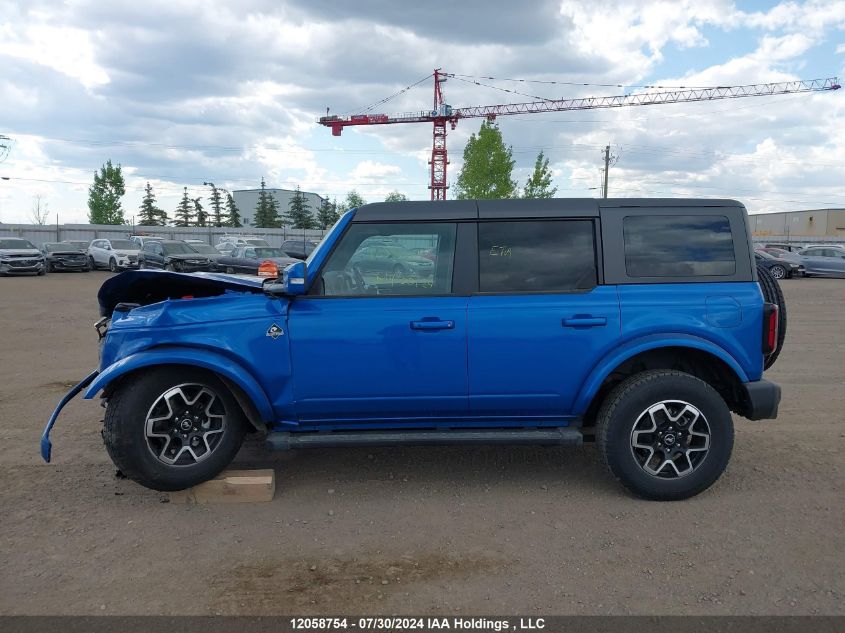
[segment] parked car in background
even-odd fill
[[[789,251],[778,248],[770,247],[763,247],[756,250],[765,252],[777,258],[784,259],[797,264],[803,264],[803,258],[796,252]]]
[[[807,275],[820,276],[833,276],[838,277],[845,276],[845,246],[833,244],[829,245],[816,245],[810,246],[798,252],[802,256]]]
[[[128,239],[138,245],[138,249],[143,249],[144,244],[148,242],[153,240],[160,241],[167,239],[161,236],[143,235],[131,235]]]
[[[219,241],[215,248],[219,251],[228,254],[235,248],[239,246],[247,246],[270,247],[270,244],[264,239],[258,236],[234,236],[224,235]]]
[[[190,245],[183,241],[147,240],[139,256],[139,268],[146,269],[154,268],[180,272],[187,272],[208,271],[211,263],[207,257],[198,253]]]
[[[315,240],[307,239],[291,239],[283,242],[281,248],[289,256],[301,260],[305,260],[316,247],[319,242]]]
[[[27,239],[3,237],[0,241],[0,276],[15,274],[34,273],[40,276],[45,274],[46,270],[45,256]]]
[[[189,246],[196,252],[208,258],[210,265],[209,270],[213,272],[219,270],[218,261],[225,255],[207,243],[198,241],[186,241]]]
[[[94,239],[88,249],[89,262],[92,269],[106,267],[113,272],[120,270],[138,268],[138,257],[140,249],[137,243],[128,239]]]
[[[797,252],[804,248],[804,245],[791,243],[767,243],[764,248],[776,248],[790,252]]]
[[[90,271],[90,263],[86,253],[70,244],[59,242],[49,242],[42,245],[41,251],[45,258],[46,272],[65,271],[81,271],[85,272]]]
[[[782,258],[776,257],[767,252],[758,249],[755,253],[755,258],[757,265],[767,268],[775,279],[779,279],[790,278],[804,275],[805,271],[804,265]]]
[[[87,254],[87,251],[90,245],[90,241],[86,240],[64,240],[60,243],[68,245]]]
[[[360,249],[350,260],[349,265],[351,270],[364,274],[374,273],[398,278],[409,277],[431,277],[434,273],[434,260],[416,254],[410,250],[397,246],[374,245]]]
[[[281,249],[269,247],[247,246],[236,246],[230,255],[219,258],[217,263],[219,270],[228,273],[234,273],[258,275],[260,266],[267,261],[267,276],[274,276],[271,264],[275,266],[276,273],[280,274],[286,266],[299,260],[290,257]]]

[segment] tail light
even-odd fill
[[[279,277],[278,269],[275,263],[268,260],[261,263],[258,268],[258,276],[265,277]]]
[[[762,350],[764,355],[770,355],[777,349],[779,326],[779,309],[778,305],[770,303],[765,303],[763,315],[763,339]]]

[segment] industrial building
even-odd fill
[[[236,206],[241,214],[245,225],[254,226],[255,215],[261,189],[249,189],[232,191]],[[266,188],[265,192],[274,196],[279,205],[280,216],[285,217],[288,211],[290,201],[295,194],[294,190],[274,188]],[[324,199],[316,193],[301,191],[313,215],[316,211],[322,203]]]
[[[754,239],[773,237],[801,240],[808,237],[817,238],[840,239],[845,238],[845,208],[838,209],[821,209],[781,212],[751,215],[749,219],[752,232]],[[821,239],[817,241],[828,241]]]

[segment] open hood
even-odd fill
[[[98,293],[99,308],[101,316],[110,316],[118,303],[131,303],[146,305],[172,298],[179,298],[187,296],[198,297],[205,297],[221,295],[228,291],[234,292],[255,293],[263,292],[261,279],[216,273],[182,273],[154,270],[138,270],[120,273],[104,282]]]

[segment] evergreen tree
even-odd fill
[[[505,146],[499,128],[494,122],[484,121],[481,125],[478,135],[472,134],[463,152],[463,166],[456,184],[457,199],[493,199],[517,197],[517,183],[511,178],[514,165],[511,148]]]
[[[355,190],[350,190],[348,193],[344,202],[342,206],[342,210],[346,211],[353,208],[357,208],[362,206],[366,204],[366,200]]]
[[[217,227],[223,227],[225,220],[223,209],[222,197],[219,189],[215,186],[211,184],[212,193],[210,197],[210,205],[212,216],[213,225]]]
[[[183,196],[174,214],[175,217],[173,223],[174,226],[179,226],[186,227],[192,225],[194,218],[194,207],[191,200],[188,195],[187,188],[186,186],[183,191]]]
[[[231,193],[227,193],[226,202],[226,207],[225,226],[233,228],[239,228],[243,226],[240,213],[238,208]]]
[[[125,184],[120,163],[115,167],[109,159],[94,176],[94,181],[89,190],[88,206],[89,210],[89,222],[93,224],[106,224],[117,225],[125,223],[124,214],[121,204],[120,199],[125,193]]]
[[[195,226],[202,227],[206,227],[207,225],[208,213],[204,209],[200,202],[201,196],[196,198],[192,199],[195,212]]]
[[[398,191],[393,191],[388,194],[385,199],[385,202],[398,202],[407,201],[408,199],[406,195]]]
[[[315,228],[315,222],[311,212],[310,206],[306,197],[300,190],[298,185],[295,191],[289,202],[288,208],[287,219],[294,229],[310,229]]]
[[[320,206],[318,207],[316,217],[316,223],[320,229],[325,230],[333,225],[339,217],[336,199],[334,202],[330,202],[327,198],[324,198]]]
[[[549,160],[546,158],[541,150],[535,162],[534,171],[527,181],[523,193],[523,198],[553,198],[557,191],[557,188],[551,186],[552,180],[552,174],[549,168]]]
[[[138,224],[146,226],[154,226],[166,224],[167,216],[166,212],[156,206],[156,198],[151,185],[148,181],[145,187],[145,191],[139,211],[140,220]]]
[[[258,201],[256,208],[254,226],[261,228],[280,228],[284,224],[279,213],[279,205],[278,201],[274,195],[266,190],[266,185],[263,177],[262,177]]]

